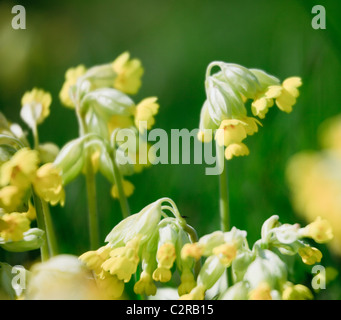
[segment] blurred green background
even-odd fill
[[[278,214],[283,222],[305,224],[295,213],[290,202],[290,194],[284,178],[285,165],[292,154],[305,149],[317,149],[316,130],[323,120],[340,112],[341,36],[341,1],[275,0],[230,0],[118,1],[59,0],[55,1],[0,1],[0,109],[11,121],[22,123],[19,114],[21,97],[25,91],[39,87],[51,92],[54,99],[51,108],[51,115],[40,128],[41,142],[52,141],[61,147],[79,134],[74,112],[61,106],[58,95],[63,83],[65,70],[82,63],[88,67],[112,61],[121,53],[127,50],[142,61],[145,70],[141,92],[134,98],[136,102],[147,96],[157,96],[161,107],[154,126],[168,130],[186,128],[190,130],[198,127],[200,109],[205,98],[204,78],[207,65],[214,60],[236,63],[252,68],[259,68],[282,79],[293,75],[301,76],[304,84],[298,102],[290,116],[274,108],[270,111],[259,132],[246,140],[252,154],[244,158],[236,158],[228,163],[232,225],[247,230],[250,244],[259,238],[261,225],[271,215]],[[161,165],[155,166],[131,178],[136,188],[129,202],[132,212],[137,212],[152,201],[165,196],[173,199],[189,223],[196,228],[200,236],[219,228],[218,204],[218,179],[214,176],[205,176],[204,165]],[[66,187],[67,195],[65,208],[53,207],[52,212],[61,252],[79,254],[87,250],[89,246],[84,178],[81,177]],[[119,204],[109,195],[110,185],[98,175],[100,230],[102,240],[120,219]],[[20,3],[26,7],[27,30],[12,30],[11,25],[11,7]],[[315,4],[325,5],[327,24],[326,30],[314,30],[311,25],[312,15],[311,10]],[[340,299],[341,285],[337,280],[317,296],[321,298]],[[321,245],[325,266],[340,267],[340,259]],[[28,258],[33,258],[36,253],[14,254],[1,252],[12,264],[20,264]],[[309,282],[311,267],[301,267],[297,273],[298,280]],[[303,270],[309,274],[306,279]]]

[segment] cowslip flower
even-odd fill
[[[324,243],[328,242],[333,239],[333,233],[332,228],[328,220],[317,217],[314,221],[301,230],[302,235],[312,238],[315,242],[320,243]]]
[[[175,210],[174,203],[166,198],[162,198],[147,206],[139,212],[126,218],[113,228],[106,238],[107,245],[95,251],[89,251],[80,256],[80,259],[96,274],[96,278],[101,279],[103,275],[116,277],[118,281],[121,281],[120,286],[125,283],[129,282],[131,278],[136,272],[139,265],[141,265],[141,273],[139,278],[134,285],[134,292],[138,294],[155,295],[157,289],[155,281],[166,282],[170,280],[172,276],[172,269],[175,264],[181,273],[180,293],[186,294],[195,287],[195,281],[193,273],[193,261],[189,260],[185,261],[181,259],[180,249],[186,243],[190,241],[189,236],[183,228],[184,221],[175,214],[175,217],[169,217],[162,211],[164,207],[162,203],[169,202],[172,206],[164,206],[169,210]],[[160,219],[163,215],[164,219]]]
[[[203,142],[209,142],[214,135],[218,146],[226,146],[225,157],[228,161],[235,156],[245,156],[249,154],[249,149],[242,141],[249,135],[251,135],[258,131],[258,126],[262,124],[254,118],[248,116],[248,112],[246,106],[246,102],[251,98],[251,111],[253,115],[263,119],[268,111],[273,105],[275,100],[279,108],[287,113],[291,112],[292,107],[295,103],[299,93],[297,88],[302,84],[299,77],[292,77],[285,80],[281,86],[279,79],[265,73],[264,71],[255,69],[248,69],[239,65],[216,61],[209,64],[206,73],[205,85],[206,93],[206,99],[201,110],[199,128],[198,139]],[[212,67],[219,67],[221,71],[211,74]]]
[[[19,188],[23,189],[27,188],[30,184],[34,176],[38,166],[39,161],[38,152],[34,150],[30,150],[29,148],[23,148],[16,152],[12,158],[1,166],[0,184],[4,186],[10,184]]]
[[[283,291],[282,295],[282,299],[285,300],[309,300],[313,299],[313,295],[311,291],[306,286],[299,284],[295,285],[291,282],[287,282]]]
[[[73,100],[71,98],[71,91],[70,91],[74,85],[76,85],[77,82],[80,77],[85,74],[86,70],[85,66],[83,65],[78,65],[77,67],[68,69],[65,74],[65,81],[59,94],[59,97],[63,105],[69,108],[75,108],[75,104]]]
[[[141,101],[136,107],[135,114],[135,124],[141,133],[148,129],[149,130],[154,125],[155,121],[154,117],[157,113],[159,108],[159,104],[155,102],[157,101],[157,97],[149,97],[151,98],[146,98]]]
[[[102,289],[101,291],[95,280],[89,271],[75,256],[63,254],[51,258],[45,262],[41,263],[37,263],[32,266],[30,270],[30,277],[22,298],[26,300],[100,300],[109,298]]]
[[[0,228],[0,237],[4,239],[6,241],[12,240],[13,241],[18,241],[23,239],[24,235],[25,232],[29,230],[30,226],[30,221],[24,214],[16,212],[11,212],[13,213],[8,213],[3,215],[0,219],[1,219]]]
[[[59,202],[63,207],[65,200],[65,192],[63,187],[63,183],[61,173],[59,168],[55,166],[51,163],[47,163],[42,166],[37,170],[34,178],[33,179],[33,185],[34,189],[39,197],[52,204],[50,205],[55,205]]]
[[[40,124],[49,116],[50,112],[50,107],[52,100],[51,94],[40,89],[34,88],[33,90],[25,93],[22,98],[21,102],[22,106],[20,114],[23,120],[27,123],[30,128],[34,128],[35,126]]]
[[[112,68],[117,75],[114,81],[114,87],[119,90],[126,93],[131,94],[136,94],[139,89],[141,85],[141,77],[144,71],[142,66],[140,60],[136,59],[130,59],[130,55],[129,52],[123,52],[120,56],[116,58],[112,64]]]
[[[321,251],[316,248],[308,246],[304,246],[298,250],[298,253],[302,259],[303,262],[308,265],[312,265],[320,262],[322,258],[322,254]]]
[[[26,190],[24,190],[16,186],[9,185],[4,187],[0,189],[0,207],[4,209],[7,212],[12,212],[16,210],[21,206],[26,193]]]

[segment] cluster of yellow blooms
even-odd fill
[[[138,139],[147,145],[147,141],[143,136],[145,130],[151,129],[155,122],[154,117],[157,113],[159,108],[156,97],[146,98],[136,105],[129,96],[137,93],[141,85],[141,77],[144,71],[139,59],[130,59],[129,52],[124,52],[111,63],[93,67],[88,69],[82,65],[67,70],[64,83],[59,95],[61,101],[66,107],[75,109],[81,124],[80,137],[93,133],[98,135],[95,143],[87,143],[88,147],[80,146],[90,157],[95,171],[100,170],[113,184],[111,191],[113,198],[119,198],[117,187],[113,178],[112,169],[102,163],[109,160],[110,156],[102,156],[107,151],[98,138],[102,139],[105,144],[110,144],[112,136],[116,129],[132,129]],[[150,163],[140,164],[138,160],[138,150],[129,156],[133,160],[124,167],[120,167],[121,175],[126,176],[141,171],[143,167],[150,165]],[[81,171],[82,167],[79,160],[76,167],[64,166],[65,160],[59,157],[56,163],[62,169],[64,180],[67,184],[70,176],[74,177]],[[127,180],[123,179],[123,189],[126,196],[130,196],[134,191],[134,185]],[[116,156],[120,155],[120,145],[115,145],[116,151]],[[68,153],[71,148],[72,142],[67,145]],[[80,143],[75,143],[79,149]],[[130,167],[133,162],[133,168]]]
[[[53,159],[58,148],[51,144],[40,145],[36,145],[36,149],[31,149],[23,132],[19,125],[8,123],[4,116],[1,115],[1,137],[4,143],[1,146],[0,179],[0,206],[1,210],[0,225],[0,237],[5,241],[20,241],[30,229],[31,221],[35,219],[35,209],[31,203],[32,191],[41,199],[53,205],[59,204],[64,205],[65,197],[60,170],[50,162],[44,160]],[[51,95],[42,90],[36,88],[31,91],[25,93],[22,99],[21,117],[28,125],[33,130],[36,142],[38,143],[37,130],[37,125],[41,124],[50,113]]]
[[[341,116],[338,115],[325,121],[321,126],[319,132],[319,139],[322,149],[321,151],[303,151],[296,154],[290,159],[286,170],[288,182],[291,192],[293,205],[296,211],[303,217],[309,221],[313,221],[319,216],[327,220],[332,224],[335,237],[330,243],[331,247],[337,254],[341,254],[341,204],[340,200],[341,196]]]
[[[204,142],[210,142],[214,135],[217,145],[225,147],[225,158],[229,160],[236,156],[244,156],[249,154],[249,148],[242,142],[248,135],[252,135],[258,131],[258,125],[262,125],[256,118],[247,116],[246,102],[251,101],[251,111],[254,116],[263,119],[270,108],[275,104],[281,110],[287,113],[291,112],[294,105],[299,94],[298,88],[302,83],[300,77],[291,77],[285,80],[281,84],[279,80],[273,76],[266,74],[264,71],[256,69],[248,69],[239,65],[222,62],[212,62],[207,68],[205,84],[207,98],[201,110],[198,139]],[[220,71],[212,75],[210,74],[213,67],[219,67]]]
[[[190,299],[199,300],[205,298],[205,292],[221,281],[227,281],[223,276],[229,266],[232,271],[232,285],[224,292],[216,292],[218,299],[227,300],[242,300],[246,299],[255,300],[264,300],[281,299],[285,300],[298,299],[312,299],[313,295],[307,287],[299,284],[295,285],[288,280],[288,268],[278,254],[278,250],[281,255],[299,255],[305,264],[312,265],[321,261],[322,253],[316,248],[310,246],[301,239],[310,238],[319,243],[329,242],[333,237],[331,227],[326,220],[318,219],[302,229],[298,225],[280,224],[277,216],[273,216],[263,223],[262,232],[262,238],[256,242],[251,251],[246,238],[246,231],[239,230],[234,227],[228,232],[216,231],[201,238],[197,242],[185,244],[182,249],[181,254],[183,258],[193,257],[196,261],[205,256],[205,261],[201,268],[196,280],[197,284],[188,294],[182,296],[181,299]]]
[[[93,273],[99,286],[106,290],[108,296],[112,298],[119,298],[123,294],[124,284],[130,281],[132,275],[136,274],[139,265],[141,264],[141,272],[139,280],[134,285],[135,294],[155,295],[157,290],[155,281],[164,283],[171,281],[173,265],[181,274],[181,283],[178,289],[179,295],[189,293],[195,285],[195,277],[193,272],[194,260],[181,257],[181,249],[186,243],[190,243],[190,237],[187,224],[179,214],[173,202],[165,197],[149,205],[136,214],[130,216],[119,223],[108,235],[106,239],[107,244],[97,250],[84,253],[80,258]],[[176,217],[168,217],[163,210],[171,210]],[[172,207],[161,205],[166,202],[170,203]]]

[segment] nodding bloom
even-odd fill
[[[76,107],[74,102],[71,98],[71,91],[73,86],[76,85],[77,81],[81,76],[85,74],[86,70],[85,66],[83,65],[78,65],[77,67],[71,68],[68,69],[65,74],[65,81],[59,94],[59,97],[61,101],[64,106],[72,109]]]
[[[152,295],[156,294],[156,289],[155,281],[166,282],[170,280],[172,275],[172,269],[175,264],[181,273],[182,288],[180,292],[186,293],[194,287],[194,276],[191,276],[193,265],[192,261],[182,261],[179,248],[189,241],[189,236],[184,229],[184,222],[178,213],[173,201],[169,202],[172,206],[164,206],[168,210],[174,210],[175,217],[166,217],[162,203],[168,202],[168,198],[163,198],[147,206],[138,213],[134,214],[123,220],[110,232],[106,238],[107,245],[95,251],[90,251],[81,255],[79,259],[83,261],[89,269],[92,269],[98,279],[102,279],[103,275],[116,277],[119,282],[120,289],[123,283],[129,282],[131,278],[136,272],[139,265],[141,265],[141,272],[140,277],[134,286],[135,293],[140,294]],[[164,215],[164,219],[160,218]]]
[[[234,228],[229,232],[225,232],[217,231],[202,237],[196,243],[184,245],[181,251],[181,256],[184,260],[192,258],[197,260],[201,257],[207,257],[201,268],[197,278],[195,287],[193,287],[191,291],[181,296],[181,299],[187,300],[188,299],[204,299],[205,292],[213,286],[223,274],[227,267],[229,267],[236,258],[239,250],[243,251],[243,244],[246,235],[235,228]]]
[[[16,186],[9,185],[4,187],[0,189],[0,207],[3,209],[7,212],[12,212],[16,210],[21,206],[26,193],[26,190],[24,190]]]
[[[12,158],[1,166],[0,184],[3,186],[10,184],[17,187],[21,189],[26,189],[30,184],[33,179],[35,174],[38,167],[39,159],[38,152],[34,150],[30,150],[29,148],[23,148],[16,152]]]
[[[159,108],[159,104],[157,102],[156,104],[157,98],[158,97],[150,97],[144,99],[136,106],[135,115],[135,124],[141,133],[148,129],[149,130],[154,125],[155,121],[154,117],[157,113]]]
[[[290,113],[294,104],[299,94],[298,88],[302,83],[300,77],[293,77],[286,79],[281,85],[279,80],[261,70],[253,69],[248,69],[239,65],[216,61],[209,64],[206,73],[205,87],[206,91],[206,99],[201,110],[199,128],[198,139],[203,142],[209,142],[214,134],[218,145],[226,147],[225,157],[229,160],[236,156],[244,156],[249,154],[248,148],[242,141],[248,136],[258,131],[258,126],[262,124],[254,118],[248,116],[248,112],[246,106],[247,100],[252,100],[251,105],[251,111],[253,115],[263,119],[270,108],[275,102],[281,110]],[[211,74],[213,67],[219,67],[221,71]]]
[[[52,100],[51,94],[40,89],[35,88],[31,91],[29,91],[24,94],[21,101],[22,105],[21,114],[20,112],[22,118],[31,128],[42,123],[50,114],[50,107]]]
[[[126,93],[131,94],[136,94],[141,86],[141,78],[144,71],[142,66],[140,60],[136,59],[130,59],[130,55],[129,52],[123,52],[120,56],[116,58],[112,64],[112,68],[117,75],[114,81],[114,87],[119,90]]]
[[[312,265],[320,262],[322,258],[322,254],[321,251],[316,248],[308,246],[303,246],[305,247],[301,247],[298,251],[298,253],[301,257],[303,262],[308,265]]]
[[[295,285],[291,282],[287,282],[285,285],[282,295],[282,299],[285,300],[309,300],[313,299],[313,295],[311,291],[306,286],[299,284]]]
[[[62,181],[61,170],[55,166],[51,162],[43,165],[37,170],[34,178],[33,179],[33,183],[34,189],[39,197],[52,204],[50,205],[55,205],[59,202],[63,207],[65,200],[65,193]]]
[[[315,242],[320,243],[325,243],[331,241],[333,238],[333,233],[331,225],[328,220],[317,217],[313,222],[309,224],[304,228],[301,231],[303,235],[312,238]]]
[[[0,219],[0,237],[5,241],[10,241],[8,240],[17,241],[22,240],[24,236],[24,233],[30,229],[30,220],[24,215],[26,214],[15,212],[11,212],[13,213],[8,213],[3,215]]]

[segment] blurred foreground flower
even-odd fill
[[[108,298],[104,295],[103,291],[99,289],[92,275],[75,256],[69,255],[60,255],[52,258],[45,262],[33,265],[30,272],[27,288],[21,298],[27,300],[95,300],[104,299]]]
[[[336,253],[341,254],[341,153],[341,116],[336,116],[325,121],[320,127],[318,136],[322,149],[321,151],[303,151],[293,156],[288,163],[287,170],[287,178],[291,193],[293,205],[296,211],[309,222],[311,222],[309,230],[310,234],[315,234],[315,241],[322,242],[331,238],[333,233],[334,238],[330,243],[331,247]],[[332,226],[332,231],[321,238],[318,232],[328,229],[324,221],[328,221],[328,224]]]

